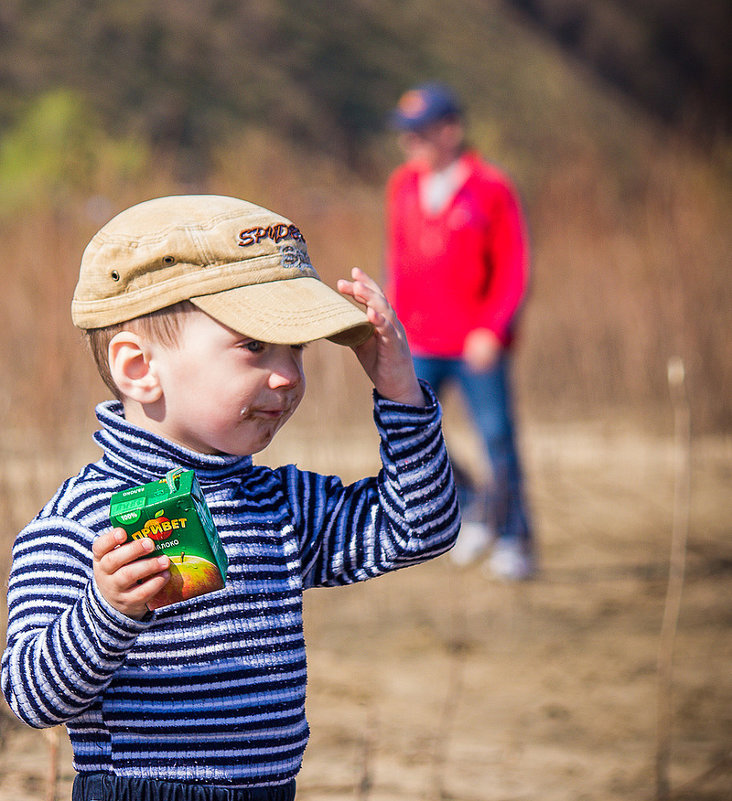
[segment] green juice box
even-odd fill
[[[122,527],[127,533],[128,541],[148,537],[154,541],[155,549],[149,556],[159,556],[162,552],[170,557],[170,579],[164,588],[147,604],[151,610],[221,589],[225,586],[228,562],[212,517],[194,472],[177,469],[169,472],[164,479],[129,488],[113,494],[110,501],[110,519],[113,527]]]

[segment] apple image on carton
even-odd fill
[[[201,557],[181,553],[170,557],[170,579],[162,590],[148,602],[148,608],[152,610],[223,588],[224,582],[217,566],[211,562]]]

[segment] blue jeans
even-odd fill
[[[532,538],[528,511],[524,496],[524,481],[515,439],[514,422],[510,382],[510,359],[504,352],[494,367],[484,372],[475,372],[469,369],[461,359],[414,356],[416,375],[430,384],[438,396],[446,383],[452,381],[458,384],[481,440],[491,469],[492,479],[488,488],[478,493],[462,475],[463,471],[456,465],[456,476],[464,519],[488,523],[499,537],[518,539],[530,547]]]
[[[109,773],[79,773],[75,778],[72,790],[72,801],[292,801],[295,797],[295,781],[278,787],[244,789],[216,787],[172,781],[162,781],[119,777]]]

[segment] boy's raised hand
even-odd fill
[[[374,327],[374,334],[364,343],[353,349],[375,388],[384,397],[393,401],[418,406],[425,406],[425,399],[414,370],[411,354],[403,327],[379,285],[359,268],[353,268],[351,275],[352,280],[340,279],[337,283],[338,291],[366,306],[367,317]]]
[[[155,547],[153,541],[147,538],[126,542],[127,536],[122,528],[115,528],[97,537],[92,546],[94,578],[102,595],[115,609],[131,618],[140,619],[148,612],[147,604],[166,584],[170,576],[167,570],[171,561],[165,555],[143,559],[139,558],[149,555]]]

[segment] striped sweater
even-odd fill
[[[375,420],[381,439],[382,471],[347,487],[338,479],[286,466],[275,469],[253,465],[251,458],[195,453],[125,422],[120,405],[111,401],[96,408],[102,428],[94,436],[104,456],[67,481],[15,541],[9,583],[7,645],[2,662],[2,690],[16,716],[35,728],[67,724],[77,771],[105,771],[124,776],[249,787],[284,784],[298,774],[308,737],[305,709],[306,667],[301,595],[304,588],[348,584],[429,559],[449,549],[458,531],[459,518],[452,476],[441,432],[441,413],[435,397],[425,388],[430,402],[426,409],[396,404],[375,395]],[[128,618],[105,602],[93,580],[91,545],[95,536],[108,528],[109,496],[124,487],[162,478],[167,471],[178,466],[195,471],[212,512],[230,563],[223,590],[156,610],[141,622]]]

